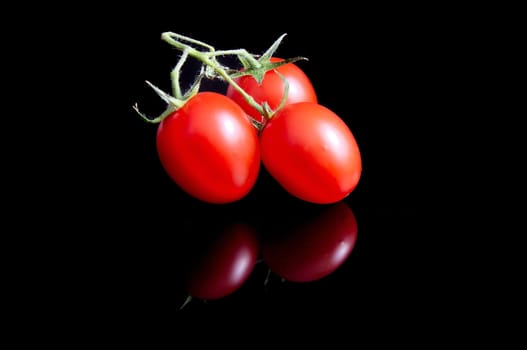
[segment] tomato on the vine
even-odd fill
[[[260,136],[261,156],[264,166],[278,183],[291,194],[306,201],[322,204],[332,203],[341,200],[351,193],[357,185],[361,176],[362,164],[359,148],[355,138],[348,126],[336,113],[326,107],[316,103],[308,102],[301,102],[285,106],[270,119],[262,130]]]
[[[286,101],[286,105],[298,102],[317,102],[317,96],[313,84],[306,74],[295,63],[288,63],[266,72],[260,85],[252,75],[244,75],[233,80],[260,105],[264,102],[268,103],[270,108],[274,110],[279,106],[283,98],[285,91],[285,86],[283,81],[279,74],[288,82],[288,93]],[[232,99],[242,107],[246,113],[256,120],[262,122],[262,116],[255,108],[251,106],[241,94],[229,84],[226,95]],[[269,62],[278,62],[284,60],[276,57],[271,57]]]
[[[213,203],[227,203],[241,199],[251,190],[256,181],[260,165],[260,156],[257,132],[240,106],[227,97],[219,93],[206,91],[198,93],[192,97],[180,108],[162,120],[159,125],[156,138],[157,151],[162,165],[168,174],[184,191],[201,200]]]
[[[257,179],[261,160],[269,172],[288,192],[306,201],[323,204],[337,202],[352,192],[358,183],[362,168],[360,152],[354,136],[344,122],[332,111],[318,103],[314,87],[306,74],[294,63],[303,57],[284,59],[273,56],[285,34],[278,38],[265,53],[257,57],[244,50],[237,49],[216,51],[213,46],[177,33],[166,32],[161,35],[163,40],[183,52],[171,73],[173,97],[149,83],[154,90],[168,105],[164,113],[153,120],[133,108],[149,123],[160,123],[157,135],[157,147],[160,160],[167,173],[184,191],[201,200],[213,203],[226,203],[240,200],[251,190]],[[181,68],[189,56],[201,62],[200,72],[186,92],[182,92],[179,80]],[[205,78],[219,78],[229,83],[225,94],[200,91],[200,82]],[[236,56],[242,65],[243,69],[232,69],[219,63],[217,56]]]

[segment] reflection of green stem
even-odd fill
[[[211,46],[200,41],[171,32],[166,32],[161,35],[163,40],[173,46],[183,51],[182,59],[186,59],[188,55],[200,61],[207,66],[212,68],[215,72],[243,96],[246,101],[261,114],[268,118],[270,117],[269,112],[254,100],[254,98],[246,92],[238,85],[218,62],[215,56],[224,55],[236,55],[245,59],[255,66],[257,67],[261,65],[253,56],[243,49],[217,51]],[[182,42],[183,41],[202,46],[210,51],[207,52],[197,50],[189,45]],[[178,61],[178,64],[174,70],[175,72],[172,77],[173,80],[175,75],[178,80],[179,78],[179,70],[181,66]],[[178,87],[174,91],[180,93],[178,82],[173,82],[173,86]]]
[[[181,310],[185,308],[193,299],[192,296],[188,295],[184,302],[183,303],[180,307],[179,310]]]
[[[264,284],[263,282],[264,287],[267,287],[272,273],[272,272],[268,267],[267,272],[264,280]]]

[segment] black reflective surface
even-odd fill
[[[184,317],[195,314],[239,311],[262,313],[295,314],[299,310],[336,310],[358,314],[389,309],[401,310],[414,307],[415,298],[421,298],[436,274],[430,265],[430,255],[438,250],[432,243],[437,237],[436,228],[424,220],[425,210],[403,203],[399,206],[392,206],[377,195],[373,203],[365,197],[368,192],[359,188],[343,201],[329,205],[317,205],[304,202],[290,196],[263,171],[256,186],[249,196],[238,202],[226,205],[210,205],[189,197],[168,180],[160,168],[154,166],[151,175],[155,180],[130,189],[132,196],[126,201],[119,200],[117,212],[102,206],[96,210],[108,217],[96,227],[88,240],[91,248],[87,256],[86,267],[98,290],[93,301],[104,308],[103,312],[116,312],[122,317],[142,323],[144,318],[165,316]]]
[[[182,275],[173,281],[182,286],[189,297],[210,303],[225,298],[230,298],[235,303],[237,294],[243,293],[247,298],[254,298],[254,302],[267,298],[275,287],[272,280],[279,280],[283,282],[312,282],[325,278],[341,267],[347,260],[355,246],[358,230],[356,218],[346,202],[338,203],[318,208],[299,208],[294,206],[270,216],[242,220],[235,215],[223,223],[215,223],[211,226],[195,225],[175,244],[182,248],[177,257],[179,266],[175,266],[175,270],[182,269]],[[267,271],[264,279],[263,271]]]

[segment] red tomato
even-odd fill
[[[353,212],[345,202],[340,202],[326,209],[320,214],[294,227],[291,231],[278,235],[274,235],[272,239],[263,241],[262,248],[262,256],[270,270],[286,280],[294,282],[307,282],[317,280],[330,274],[343,264],[355,246],[358,230],[357,222]]]
[[[200,92],[189,100],[184,106],[166,118],[160,123],[157,134],[157,148],[160,161],[170,177],[184,190],[191,195],[203,201],[214,203],[226,203],[238,200],[245,196],[255,184],[259,170],[260,158],[257,132],[241,107],[225,96],[214,92]]]
[[[329,109],[319,104],[308,102],[301,102],[286,106],[271,119],[263,129],[260,136],[261,154],[263,164],[276,181],[289,193],[305,201],[322,204],[332,203],[341,200],[350,194],[358,184],[361,175],[362,167],[361,157],[358,145],[352,132],[340,117]]]
[[[210,300],[222,298],[232,293],[241,287],[251,274],[257,261],[260,247],[257,235],[251,226],[242,223],[238,223],[228,227],[222,235],[209,246],[201,251],[192,253],[198,257],[189,268],[185,280],[185,286],[190,296],[200,299],[206,300]]]
[[[285,104],[307,101],[316,103],[317,101],[315,90],[310,80],[307,76],[298,66],[293,63],[288,63],[273,70],[267,71],[260,86],[252,76],[248,75],[234,79],[241,88],[254,98],[257,103],[261,105],[265,100],[274,111],[279,106],[284,94],[284,83],[275,70],[279,72],[287,81],[289,85],[288,96]],[[240,93],[233,88],[230,84],[227,89],[226,95],[236,102],[243,108],[246,113],[258,121],[263,121],[262,117],[259,112],[249,105]],[[273,62],[282,61],[281,58],[272,57],[269,61]]]

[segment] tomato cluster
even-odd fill
[[[356,187],[361,176],[362,167],[361,156],[357,142],[349,127],[338,115],[328,108],[318,103],[316,91],[310,79],[295,63],[296,59],[284,59],[273,56],[281,38],[263,55],[257,58],[243,50],[221,51],[221,55],[236,54],[244,67],[236,69],[227,69],[216,60],[220,54],[209,45],[168,31],[162,37],[169,43],[182,50],[183,54],[175,69],[177,74],[188,55],[203,61],[202,71],[187,94],[182,94],[177,81],[172,83],[175,87],[173,97],[153,87],[169,105],[166,112],[157,119],[146,119],[151,122],[159,122],[157,137],[157,150],[161,163],[169,176],[186,192],[202,201],[221,204],[240,200],[248,194],[256,183],[261,163],[274,179],[290,194],[308,202],[323,204],[334,203],[348,196]],[[225,93],[198,90],[202,78],[221,78],[229,84]],[[207,50],[194,49],[196,45]]]

